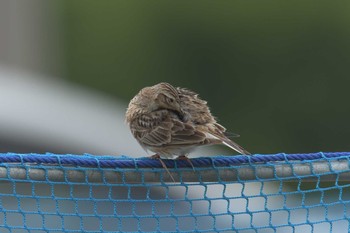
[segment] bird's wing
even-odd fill
[[[159,123],[154,127],[141,127],[146,124],[143,123],[139,124],[138,128],[134,134],[137,139],[143,144],[147,146],[157,147],[162,146],[181,146],[201,144],[205,144],[206,136],[205,134],[198,131],[192,126],[190,124],[182,122],[175,118],[169,117],[158,122]]]
[[[192,125],[191,124],[182,122],[178,120],[174,120],[173,123],[174,123],[174,127],[172,128],[171,139],[171,144],[174,145],[180,145],[178,146],[185,145],[195,145],[206,144],[206,136],[203,132],[199,131]]]

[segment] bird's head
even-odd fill
[[[162,82],[153,86],[144,88],[130,101],[129,108],[132,105],[146,112],[152,112],[161,109],[167,109],[179,112],[180,113],[182,112],[179,99],[178,93],[176,89],[171,85],[167,83]]]
[[[158,109],[167,109],[175,111],[181,113],[182,111],[180,104],[180,100],[179,98],[178,91],[172,85],[163,82],[156,85],[152,87],[155,92],[154,97],[153,96],[155,104],[158,106]]]

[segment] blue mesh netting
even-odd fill
[[[174,183],[157,160],[85,155],[23,154],[0,154],[0,232],[170,232],[329,232],[348,232],[350,211],[350,172],[349,163],[350,153],[286,154],[243,156],[200,158],[192,160],[195,170],[185,161],[165,161],[175,179],[180,182]]]

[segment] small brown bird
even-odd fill
[[[167,159],[182,158],[187,159],[192,164],[187,157],[188,154],[199,146],[219,144],[223,144],[242,154],[248,155],[250,153],[228,138],[225,134],[226,129],[221,125],[217,123],[216,119],[212,115],[206,101],[200,99],[196,93],[184,88],[179,87],[175,88],[169,84],[163,82],[153,86],[143,88],[130,102],[126,114],[126,120],[134,137],[144,149],[157,153],[152,158],[163,158]],[[164,163],[160,160],[165,168]]]

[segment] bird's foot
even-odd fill
[[[180,160],[186,160],[191,166],[194,171],[195,171],[194,165],[193,164],[189,158],[185,155],[181,155],[179,156],[175,159]]]
[[[175,183],[175,180],[168,169],[165,164],[162,160],[160,156],[161,155],[155,154],[149,157],[152,159],[158,159],[158,160],[161,164],[162,166],[166,171],[171,178],[174,183]]]
[[[160,155],[156,154],[153,155],[148,158],[155,159],[160,159]]]

